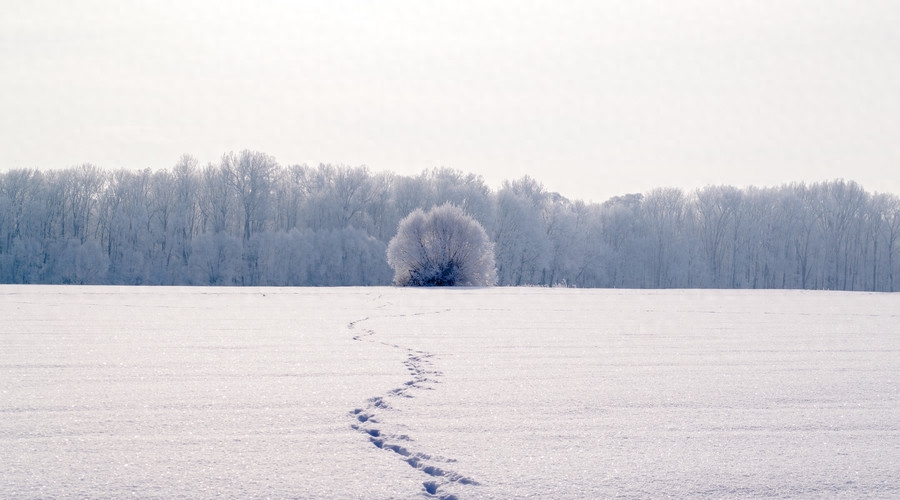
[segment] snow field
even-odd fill
[[[135,496],[145,498],[361,498],[846,497],[892,497],[900,495],[900,295],[785,291],[639,291],[526,288],[452,289],[344,288],[298,289],[55,287],[0,286],[0,496],[7,498],[70,498]]]
[[[0,379],[3,383],[0,414],[0,496],[7,498],[84,498],[137,496],[144,498],[257,498],[370,496],[384,498],[409,488],[406,470],[359,444],[358,436],[346,425],[345,412],[374,392],[392,385],[402,367],[402,358],[386,352],[376,356],[346,336],[346,319],[371,298],[361,293],[325,289],[287,290],[188,289],[89,287],[3,287],[0,339]]]
[[[407,292],[393,303],[418,312],[399,321],[391,316],[366,322],[383,340],[430,352],[443,373],[440,386],[398,403],[405,430],[424,446],[459,460],[454,469],[481,482],[477,488],[454,489],[467,498],[750,497],[891,497],[900,494],[900,410],[897,383],[900,378],[900,296],[807,292],[554,290],[497,288],[441,292],[437,301],[432,290]]]

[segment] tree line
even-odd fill
[[[811,184],[798,183],[769,188],[710,186],[690,192],[670,187],[616,197],[600,204],[570,200],[529,177],[508,181],[494,191],[480,176],[442,167],[412,177],[342,165],[279,165],[271,155],[254,151],[224,154],[220,161],[203,166],[186,154],[171,169],[108,171],[90,164],[59,170],[16,169],[0,174],[0,283],[169,285],[325,286],[390,284],[393,275],[385,251],[401,220],[414,211],[451,203],[482,224],[494,246],[499,285],[517,285],[642,288],[778,288],[895,291],[900,270],[900,199],[894,194],[868,192],[855,182],[840,180]]]

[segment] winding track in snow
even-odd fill
[[[364,407],[356,408],[348,412],[352,420],[351,428],[366,436],[369,442],[377,448],[393,453],[412,467],[422,472],[427,478],[423,483],[423,492],[427,497],[445,500],[458,500],[458,495],[451,493],[445,493],[448,485],[458,485],[475,486],[479,483],[446,467],[457,460],[415,450],[414,440],[405,434],[384,432],[389,415],[397,415],[390,403],[393,398],[413,398],[416,391],[433,390],[443,374],[434,368],[432,353],[372,339],[376,333],[373,329],[357,328],[361,324],[371,318],[365,317],[348,324],[347,330],[360,332],[353,336],[353,341],[378,343],[392,348],[406,351],[407,357],[404,363],[411,377],[401,385],[391,389],[382,395],[368,398]]]

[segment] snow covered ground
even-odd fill
[[[0,290],[0,498],[201,498],[634,498],[657,497],[900,497],[900,295],[788,291],[642,291],[523,288],[457,289],[333,288],[146,288],[2,286]]]

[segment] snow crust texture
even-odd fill
[[[900,294],[791,291],[579,290],[536,288],[443,289],[393,288],[156,288],[0,286],[0,498],[362,498],[366,499],[649,498],[898,498],[900,487]]]

